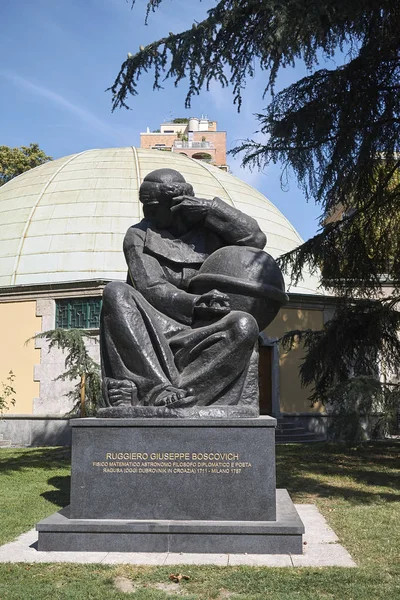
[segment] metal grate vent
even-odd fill
[[[100,325],[101,297],[89,297],[87,298],[75,298],[56,300],[56,328],[71,329],[71,328],[88,329],[98,329]]]

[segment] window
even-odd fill
[[[73,298],[56,300],[56,328],[71,329],[71,328],[90,329],[98,329],[100,324],[101,297],[88,297],[86,298]]]

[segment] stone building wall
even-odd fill
[[[72,389],[76,382],[57,380],[57,377],[65,371],[65,352],[53,347],[49,353],[49,344],[44,338],[35,340],[36,348],[41,349],[40,362],[36,364],[34,373],[35,379],[39,384],[39,394],[33,400],[33,414],[38,415],[67,415],[73,408],[73,403],[67,396],[68,392]],[[51,298],[42,298],[37,300],[37,314],[42,317],[42,332],[55,328],[55,300]],[[86,342],[90,355],[100,365],[99,335],[98,330],[91,330],[91,337]]]

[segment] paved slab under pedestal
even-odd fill
[[[241,565],[275,567],[326,567],[330,566],[349,567],[356,567],[355,563],[345,548],[341,546],[335,533],[329,526],[315,505],[309,504],[297,504],[296,508],[305,526],[303,555],[281,554],[272,555],[254,554],[204,554],[182,553],[156,553],[82,552],[38,552],[37,547],[38,533],[32,530],[19,536],[16,540],[0,547],[0,562],[28,562],[42,563],[61,562],[117,564],[152,565],[194,564],[198,565],[211,564],[222,566],[230,565],[234,566]]]

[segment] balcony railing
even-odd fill
[[[185,149],[209,149],[214,148],[214,147],[213,143],[206,141],[185,141],[178,140],[174,141],[174,148]]]

